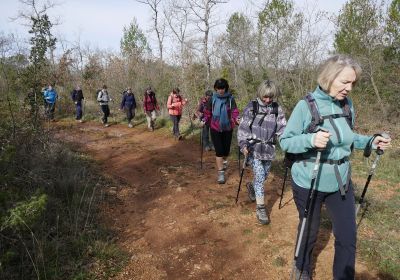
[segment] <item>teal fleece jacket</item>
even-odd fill
[[[301,100],[295,107],[287,123],[287,125],[280,139],[281,148],[286,152],[293,153],[304,153],[308,156],[315,158],[316,154],[316,150],[313,144],[315,133],[304,133],[311,121],[311,113],[305,100]],[[339,138],[328,119],[320,127],[324,128],[330,132],[331,136],[326,148],[322,153],[321,159],[327,159],[338,160],[351,155],[351,146],[354,142],[354,149],[364,149],[371,137],[358,134],[353,131],[349,126],[345,118],[341,117],[333,120],[339,131]],[[334,171],[334,165],[326,163],[320,165],[319,174],[316,181],[316,190],[323,192],[335,192],[339,190],[339,186]],[[340,114],[343,112],[341,107],[339,101],[335,100],[318,86],[312,94],[317,104],[318,109],[321,116],[336,114]],[[311,184],[312,173],[314,166],[314,162],[307,162],[303,161],[294,163],[291,169],[292,178],[297,185],[304,188],[309,189]],[[350,172],[350,162],[348,161],[338,166],[340,175],[345,184],[348,172]],[[352,101],[348,99],[353,121],[355,116]]]

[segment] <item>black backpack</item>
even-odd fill
[[[98,96],[99,94],[102,90],[101,89],[97,89],[95,92],[95,100],[97,101],[98,100]]]
[[[252,127],[255,119],[257,115],[264,115],[264,117],[260,119],[259,123],[259,126],[261,126],[263,122],[265,117],[270,114],[274,114],[275,116],[275,124],[274,131],[276,131],[277,125],[278,110],[278,106],[279,106],[277,102],[272,102],[271,107],[272,105],[272,111],[271,111],[268,113],[260,113],[259,110],[259,104],[257,100],[252,100],[252,120],[249,126],[251,132],[252,134]],[[275,137],[273,136],[274,139],[273,139],[272,143],[275,144]],[[270,138],[269,141],[271,140]]]

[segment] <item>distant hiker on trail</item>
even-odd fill
[[[144,112],[146,116],[147,123],[149,131],[154,131],[156,118],[156,110],[159,110],[156,97],[155,98],[155,93],[150,86],[145,90],[143,102]]]
[[[216,163],[218,174],[217,182],[220,184],[224,184],[226,180],[225,176],[225,172],[227,168],[227,158],[230,152],[231,141],[232,139],[233,129],[239,122],[239,111],[233,96],[229,91],[229,85],[227,80],[221,78],[215,81],[214,87],[215,91],[204,109],[204,117],[201,123],[203,127],[206,123],[210,123],[211,131],[211,138],[215,148],[216,159]]]
[[[58,96],[56,90],[54,89],[52,84],[48,84],[48,87],[44,89],[43,93],[45,110],[45,114],[48,120],[55,121],[54,118],[54,114],[56,102],[58,98]]]
[[[132,122],[132,121],[135,116],[136,102],[134,94],[132,91],[133,90],[129,87],[126,91],[124,91],[120,107],[120,110],[125,110],[127,117],[128,123],[128,127],[131,128],[133,127]]]
[[[299,233],[304,233],[296,248],[294,274],[297,279],[311,279],[312,271],[311,256],[317,237],[320,221],[320,215],[322,204],[326,207],[333,225],[333,232],[335,239],[335,254],[333,264],[333,279],[354,279],[355,273],[356,237],[357,233],[355,211],[355,201],[351,176],[349,157],[352,151],[352,146],[356,149],[364,149],[371,140],[374,148],[387,149],[390,145],[391,139],[387,139],[381,136],[373,137],[361,135],[353,131],[355,113],[352,102],[348,96],[361,75],[361,69],[358,63],[348,56],[342,55],[335,55],[328,59],[321,65],[317,80],[319,85],[313,92],[297,103],[280,139],[280,144],[283,150],[290,153],[294,153],[296,158],[291,169],[293,197],[299,214]],[[321,117],[315,118],[316,112]],[[303,225],[305,221],[305,231]]]
[[[264,193],[264,183],[268,176],[271,166],[272,161],[275,157],[275,147],[277,137],[281,135],[286,125],[286,119],[282,108],[274,101],[280,93],[276,84],[272,81],[266,80],[259,85],[257,92],[257,98],[251,101],[244,109],[238,130],[238,142],[241,152],[248,157],[248,163],[253,167],[253,183],[247,183],[248,194],[251,201],[256,201],[256,217],[261,224],[269,224],[270,220],[265,206]]]
[[[84,99],[83,93],[80,87],[81,86],[76,86],[76,87],[71,93],[71,97],[76,107],[76,120],[80,122],[82,122],[83,111],[82,106],[83,105],[82,103]]]
[[[109,126],[108,122],[108,118],[110,114],[110,111],[108,103],[112,100],[107,90],[107,86],[105,85],[104,84],[102,88],[99,92],[98,90],[97,101],[98,101],[100,106],[103,113],[102,122],[104,125],[104,127],[108,127]]]
[[[208,90],[205,92],[205,96],[201,98],[196,110],[195,114],[195,118],[198,118],[200,122],[202,122],[204,118],[204,109],[211,98],[213,94],[213,90]],[[210,140],[210,124],[209,122],[204,124],[202,128],[202,142],[203,148],[207,151],[214,150],[213,144]]]
[[[176,140],[177,139],[181,141],[182,137],[180,134],[179,127],[179,123],[182,115],[183,107],[187,102],[187,98],[183,98],[181,97],[179,88],[174,88],[170,94],[167,101],[167,106],[170,117],[173,123],[173,130],[172,132]]]

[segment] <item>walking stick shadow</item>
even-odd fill
[[[366,215],[368,211],[369,205],[368,201],[367,203],[366,201],[363,205],[362,204],[360,208],[361,210],[361,214],[357,224],[357,230],[360,225],[362,221]]]
[[[284,180],[286,180],[280,175],[276,177],[280,178],[278,180],[274,178],[270,185],[272,185],[270,198],[267,203],[266,206],[268,211],[271,212],[273,207],[278,200],[279,200],[279,204],[278,208],[279,210],[283,208],[284,206],[289,205],[292,200],[293,200],[293,196],[290,196],[290,199],[286,198],[286,201],[284,201],[284,197],[286,193],[286,195],[291,195],[289,189],[290,189],[291,175],[287,175],[291,173],[288,169],[284,170],[287,172],[284,177],[288,176],[284,186],[283,185]],[[271,173],[278,174],[282,174],[282,167],[278,164],[276,165],[272,165],[271,169]]]
[[[332,224],[325,208],[323,206],[323,209],[321,209],[320,224],[316,243],[312,254],[312,258],[314,261],[312,262],[311,271],[315,271],[319,255],[322,253],[327,246],[332,235]]]
[[[274,205],[280,200],[280,194],[279,196],[277,192],[280,191],[280,184],[276,183],[278,181],[274,178],[271,183],[272,187],[271,186],[270,191],[271,195],[266,194],[268,195],[265,196],[269,198],[268,201],[266,203],[266,208],[269,214],[270,213],[274,210],[273,209]],[[280,209],[284,207],[285,205],[289,204],[292,199],[293,201],[293,198],[290,199],[282,205]]]
[[[283,203],[279,209],[281,209],[290,204],[291,201],[293,201],[293,197],[291,197],[288,201],[284,202]]]
[[[133,123],[133,127],[135,127],[145,123],[147,121],[145,119],[141,119],[143,120],[135,121]]]

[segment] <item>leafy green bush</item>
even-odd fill
[[[15,230],[18,229],[20,230],[24,228],[29,229],[35,224],[39,217],[41,217],[46,208],[47,200],[48,198],[46,194],[43,194],[39,196],[32,196],[28,201],[22,202],[18,202],[16,206],[9,210],[9,215],[2,224],[2,228],[8,227]]]

